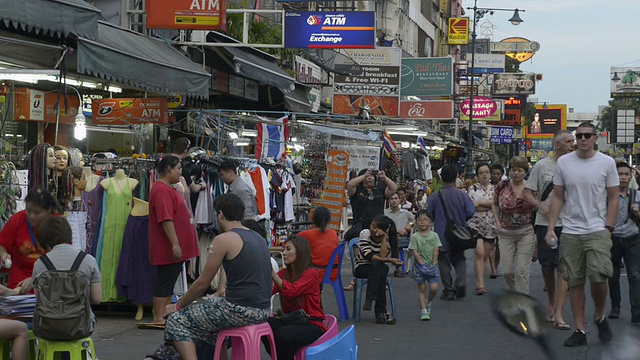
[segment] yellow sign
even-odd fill
[[[178,93],[179,94],[175,97],[169,98],[167,100],[167,105],[168,109],[178,109],[184,106],[186,101],[186,99],[182,94]]]
[[[464,45],[469,43],[469,18],[450,18],[448,24],[449,24],[448,35],[448,44],[453,45]]]

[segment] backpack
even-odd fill
[[[37,295],[33,323],[33,331],[37,337],[49,340],[77,340],[88,336],[92,333],[93,325],[90,303],[90,281],[86,274],[77,270],[87,254],[81,251],[76,258],[70,270],[57,270],[46,254],[40,258],[48,270],[35,277],[34,288]]]

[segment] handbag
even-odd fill
[[[439,190],[438,195],[442,206],[446,221],[445,230],[445,235],[446,239],[454,250],[458,250],[463,251],[469,249],[475,248],[477,243],[476,239],[472,235],[466,225],[460,225],[458,224],[450,218],[446,204],[440,191]]]
[[[309,317],[306,312],[302,308],[297,310],[277,317],[283,325],[305,325],[309,323]]]

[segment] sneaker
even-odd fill
[[[428,311],[426,309],[422,309],[421,312],[420,320],[425,321],[426,321],[430,320],[430,316]]]
[[[608,318],[611,319],[618,319],[620,314],[620,307],[618,306],[612,306],[611,310],[608,315]]]
[[[396,319],[389,313],[387,313],[386,316],[386,324],[392,325],[396,323]]]
[[[566,340],[565,339],[564,346],[567,347],[571,347],[586,346],[587,342],[586,333],[585,333],[578,329],[576,329],[574,333]]]
[[[376,315],[376,323],[379,324],[385,324],[386,322],[386,314],[382,313]]]
[[[613,338],[613,334],[609,323],[609,321],[606,317],[599,321],[597,320],[596,319],[595,323],[598,329],[598,336],[601,342],[606,343],[610,342]]]

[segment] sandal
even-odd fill
[[[554,325],[554,328],[561,330],[571,330],[571,326],[567,323],[557,323],[557,321]]]
[[[489,291],[489,290],[485,288],[481,287],[480,288],[476,288],[475,291],[476,295],[483,295],[490,292]]]
[[[490,274],[490,278],[492,279],[495,279],[503,275],[502,274],[502,273],[495,271],[497,272],[493,272]]]
[[[545,322],[550,323],[555,323],[554,316],[550,314],[545,314]]]
[[[343,290],[347,291],[351,291],[354,290],[355,284],[352,282],[350,282],[350,283],[345,286],[344,286]]]

